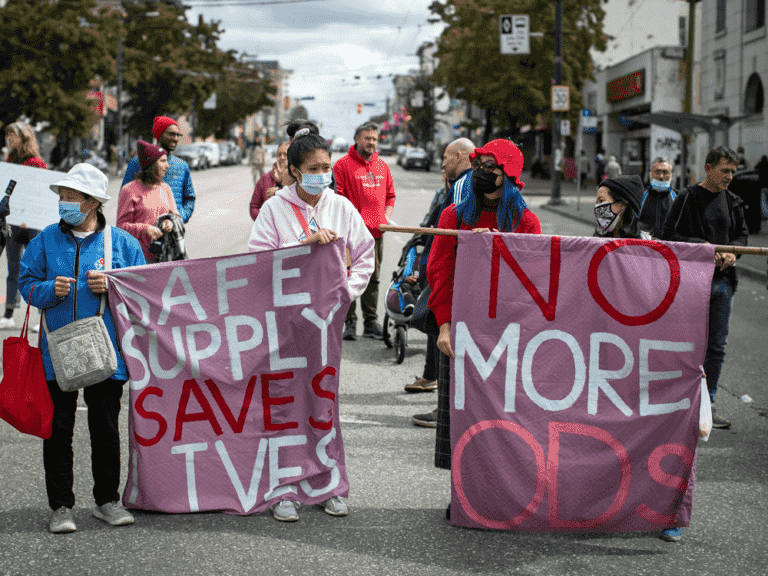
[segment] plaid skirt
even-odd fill
[[[451,359],[443,353],[439,351],[438,378],[438,389],[437,387],[438,398],[435,456],[435,467],[443,469],[451,469],[452,452],[451,448],[450,427],[450,365]]]

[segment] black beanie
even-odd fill
[[[602,181],[599,185],[609,188],[611,195],[615,201],[623,201],[634,210],[635,214],[639,214],[641,206],[641,202],[644,186],[641,178],[637,175],[624,175],[613,178],[609,178]]]

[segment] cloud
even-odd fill
[[[312,117],[323,125],[323,134],[327,136],[349,136],[357,125],[372,116],[384,113],[387,97],[395,95],[391,77],[418,68],[417,48],[426,41],[433,41],[440,33],[442,27],[428,24],[430,0],[387,0],[381,3],[370,0],[330,0],[326,1],[252,7],[230,7],[194,9],[187,12],[189,21],[195,21],[201,12],[205,20],[219,20],[224,30],[219,44],[222,49],[246,53],[261,60],[278,60],[282,68],[294,70],[289,82],[289,95],[293,97],[314,96],[314,100],[302,102]],[[363,114],[356,114],[356,103],[376,104],[364,108]]]

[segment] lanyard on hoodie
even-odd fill
[[[312,233],[299,207],[291,203],[291,207],[292,207],[297,219],[299,222],[307,238],[308,238]]]

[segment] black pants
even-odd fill
[[[451,469],[452,459],[452,452],[450,432],[450,364],[452,360],[446,355],[438,350],[439,355],[438,366],[438,400],[436,434],[435,457],[435,467],[443,469]]]
[[[424,369],[422,377],[431,382],[437,380],[438,376],[439,357],[440,351],[437,347],[437,336],[429,335],[428,334],[426,355]]]
[[[118,421],[124,381],[109,380],[84,388],[84,399],[87,406],[88,423],[91,445],[92,472],[94,481],[93,495],[97,506],[119,500],[120,460],[120,447]],[[43,442],[43,454],[47,494],[50,508],[54,511],[62,506],[74,508],[73,438],[78,392],[62,392],[56,381],[47,381],[54,405],[54,413],[51,437]]]

